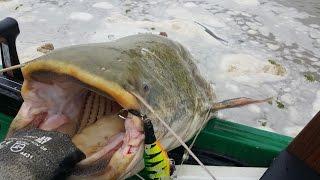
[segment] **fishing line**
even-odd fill
[[[192,141],[192,142],[189,147],[189,149],[193,149],[192,148],[200,133],[204,126],[205,126],[206,122],[207,121],[203,121],[203,122],[200,127],[200,128],[197,132],[193,140]],[[185,152],[182,158],[182,160],[180,164],[181,166],[183,164],[186,159],[185,157],[184,159],[184,155],[189,153],[187,152]],[[211,110],[209,110],[207,116],[208,117],[210,113]]]
[[[138,174],[135,174],[139,179],[144,180],[145,180],[143,177]]]
[[[148,103],[139,95],[133,92],[130,92],[142,103],[143,103],[146,108],[150,110],[149,111],[155,115],[158,120],[162,123],[162,125],[168,129],[180,143],[188,152],[197,162],[211,177],[213,180],[217,180],[213,174],[208,170],[200,160],[183,141],[168,125],[165,121],[161,119],[158,115]]]

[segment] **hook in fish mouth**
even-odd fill
[[[134,113],[139,111],[128,110],[125,116],[118,115],[127,108],[122,106],[109,94],[103,93],[96,89],[91,87],[77,79],[70,76],[49,72],[35,72],[30,78],[25,81],[23,94],[24,102],[11,127],[11,131],[23,128],[34,127],[49,131],[58,131],[70,135],[74,144],[86,155],[87,158],[78,163],[76,169],[71,178],[75,178],[91,176],[102,176],[111,179],[122,175],[132,163],[137,163],[136,159],[142,158],[143,145],[144,135],[142,121],[141,117]]]

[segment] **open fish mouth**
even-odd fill
[[[22,94],[24,102],[11,127],[10,131],[14,131],[23,128],[27,128],[34,127],[49,131],[58,131],[70,135],[74,144],[86,155],[87,158],[78,163],[71,177],[77,179],[92,177],[99,177],[105,179],[114,179],[123,176],[135,166],[142,157],[144,135],[142,122],[140,118],[129,113],[124,120],[117,115],[120,110],[139,106],[136,102],[132,101],[132,97],[124,98],[130,94],[123,89],[119,89],[119,87],[109,88],[109,93],[104,92],[81,81],[76,78],[66,74],[44,71],[37,71],[27,75],[22,90]],[[124,96],[115,95],[120,92]]]

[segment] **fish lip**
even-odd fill
[[[32,74],[36,72],[50,72],[67,75],[72,77],[93,88],[98,89],[103,93],[109,95],[114,98],[116,102],[117,102],[123,107],[127,109],[140,109],[140,105],[136,97],[117,83],[113,81],[104,79],[81,68],[74,65],[59,61],[55,61],[54,59],[48,59],[44,60],[35,60],[31,63],[29,63],[21,69],[25,80],[31,79]],[[23,85],[21,91],[23,94],[29,91],[28,85]]]

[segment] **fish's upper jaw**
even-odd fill
[[[83,83],[79,80],[67,75],[42,72],[35,77],[27,78],[23,85],[25,90],[22,94],[24,99],[24,102],[20,109],[10,128],[9,136],[15,131],[23,128],[34,127],[49,131],[57,131],[62,132],[71,136],[73,142],[81,151],[85,153],[87,158],[77,164],[76,171],[72,177],[83,178],[87,179],[94,178],[103,177],[103,179],[113,179],[124,175],[131,169],[127,169],[137,163],[142,156],[141,148],[143,147],[144,138],[143,127],[141,119],[130,113],[126,119],[119,118],[118,113],[121,109],[128,107],[123,107],[109,94],[105,94]]]

